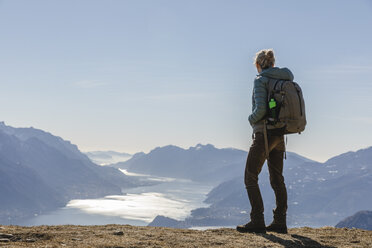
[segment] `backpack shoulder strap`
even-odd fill
[[[269,79],[267,85],[267,89],[268,94],[267,96],[268,100],[269,102],[270,98],[272,98],[274,90],[275,90],[280,80],[281,79],[276,79],[268,77],[267,78]]]

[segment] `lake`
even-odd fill
[[[62,225],[66,224],[83,225],[125,224],[144,226],[151,222],[157,215],[161,215],[179,220],[182,220],[189,216],[193,209],[201,207],[208,207],[204,202],[207,193],[216,185],[207,184],[184,179],[159,177],[148,175],[130,173],[125,170],[120,170],[127,175],[159,182],[158,184],[150,186],[127,189],[123,189],[123,195],[109,195],[103,198],[93,199],[76,199],[69,201],[65,207],[52,212],[36,216],[33,218],[17,224],[26,226],[41,225]]]

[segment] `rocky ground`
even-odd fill
[[[128,248],[141,247],[232,247],[236,248],[243,247],[321,247],[327,248],[336,247],[372,247],[372,231],[353,229],[326,227],[316,229],[307,227],[290,229],[288,234],[266,233],[268,234],[245,234],[239,233],[233,229],[224,228],[201,231],[185,229],[178,229],[155,227],[143,227],[123,225],[87,226],[62,225],[58,226],[38,226],[32,227],[10,226],[0,226],[0,247],[96,247],[103,248],[124,247]]]

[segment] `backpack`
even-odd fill
[[[305,130],[306,122],[305,105],[302,91],[299,85],[293,81],[287,80],[269,78],[268,87],[267,111],[266,122],[267,131],[275,135],[280,135],[296,133],[300,133]]]

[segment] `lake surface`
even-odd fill
[[[158,184],[151,186],[133,188],[123,190],[123,195],[110,195],[103,198],[93,199],[75,199],[70,201],[65,207],[49,213],[38,216],[18,224],[27,226],[38,225],[60,225],[64,224],[87,225],[121,224],[140,225],[146,225],[152,221],[158,214],[179,220],[182,220],[189,216],[192,210],[196,208],[209,206],[203,202],[208,192],[212,189],[214,185],[202,183],[184,179],[168,178],[129,173],[124,170],[120,170],[129,176],[141,177],[145,179],[160,182]]]

